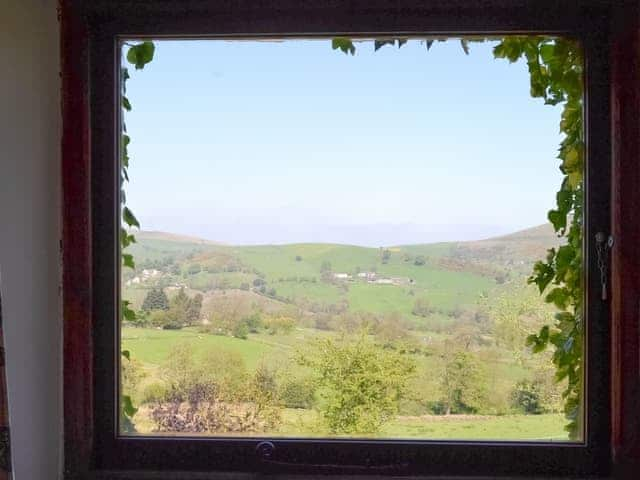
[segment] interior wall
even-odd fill
[[[16,480],[51,480],[60,477],[62,444],[61,359],[62,323],[61,319],[59,251],[60,225],[59,221],[60,119],[59,43],[56,0],[0,0],[0,290],[2,294],[13,464]]]

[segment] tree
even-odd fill
[[[386,350],[376,346],[365,334],[355,337],[325,338],[314,342],[307,348],[296,355],[298,363],[311,369],[315,375],[320,394],[323,400],[319,406],[321,413],[331,432],[351,434],[374,433],[397,413],[399,401],[406,393],[408,382],[415,370],[415,364],[411,358],[391,350]]]
[[[148,312],[154,310],[165,310],[165,311],[169,309],[169,301],[166,295],[162,289],[156,288],[152,288],[146,295],[141,308],[144,311]]]
[[[382,250],[381,261],[383,264],[387,264],[389,262],[391,255],[391,251],[387,249],[383,249],[385,250]]]
[[[474,411],[478,410],[484,397],[484,376],[481,365],[471,352],[456,350],[452,351],[446,346],[447,351],[444,356],[445,363],[441,379],[442,400],[447,415],[454,412]]]
[[[405,322],[401,314],[397,312],[391,312],[383,315],[379,322],[375,326],[374,330],[377,340],[385,347],[389,347],[396,346],[398,342],[405,340],[409,337],[405,323]]]
[[[198,293],[192,298],[188,302],[186,309],[186,319],[188,324],[192,325],[198,322],[201,312],[203,298],[202,294]]]
[[[418,266],[422,266],[426,264],[426,259],[423,255],[419,255],[415,257],[414,261],[414,265]]]

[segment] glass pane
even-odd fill
[[[474,38],[220,40],[124,42],[122,48],[123,137],[122,144],[123,195],[120,429],[123,434],[285,437],[321,437],[557,441],[582,439],[581,225],[582,221],[582,61],[578,46],[565,38],[538,37]]]

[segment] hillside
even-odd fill
[[[182,287],[204,294],[210,300],[215,292],[235,292],[249,305],[256,304],[256,299],[267,300],[284,308],[295,308],[317,316],[325,313],[368,312],[373,314],[396,313],[412,323],[424,326],[426,316],[432,326],[449,324],[461,310],[473,311],[479,299],[497,287],[514,282],[522,283],[535,260],[543,257],[547,249],[559,242],[549,226],[542,225],[508,235],[480,241],[439,243],[378,248],[333,244],[301,244],[238,246],[224,245],[207,240],[161,232],[137,232],[138,243],[130,248],[138,267],[136,273],[125,270],[125,295],[138,309],[148,289],[155,285],[176,289]],[[429,304],[430,315],[416,313],[416,303],[420,298]],[[207,313],[211,310],[207,299]]]

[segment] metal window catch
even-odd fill
[[[607,236],[602,232],[597,232],[595,236],[597,259],[597,264],[600,275],[601,293],[601,300],[604,301],[608,300],[607,289],[608,270],[609,252],[614,244],[614,239],[612,235]]]

